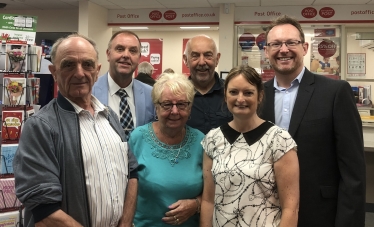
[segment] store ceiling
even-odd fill
[[[144,8],[151,9],[166,9],[189,8],[216,8],[220,6],[220,4],[227,3],[231,3],[238,7],[244,7],[275,6],[310,6],[327,5],[325,0],[137,0],[139,1],[133,0],[0,0],[0,3],[4,3],[6,4],[5,8],[0,9],[0,13],[7,13],[7,11],[13,12],[19,10],[51,10],[78,9],[79,5],[79,1],[88,1],[94,3],[107,9],[140,9]],[[328,5],[348,5],[352,4],[357,5],[374,5],[374,0],[329,0]],[[149,31],[171,31],[180,30],[178,26],[149,26]],[[209,29],[204,30],[218,30],[218,27],[212,27]],[[120,28],[114,27],[113,30],[119,30]]]
[[[233,3],[236,7],[251,6],[289,6],[334,5],[366,5],[364,4],[374,5],[374,0],[329,0],[328,3],[324,0],[138,0],[87,0],[89,1],[108,9],[129,9],[152,8],[168,8],[172,9],[181,8],[214,8],[219,7],[220,4],[225,3]],[[0,0],[0,3],[4,3],[8,5],[5,8],[0,10],[1,11],[12,10],[40,10],[63,9],[77,9],[79,4],[79,0],[5,0]],[[81,1],[88,1],[86,0],[80,0]]]

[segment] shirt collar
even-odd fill
[[[300,84],[301,81],[305,71],[305,67],[304,66],[302,70],[295,79],[291,82],[291,86],[289,87],[292,87],[297,84]],[[276,78],[277,78],[276,75],[274,81],[273,85],[275,89],[280,90],[284,90],[285,88],[278,86],[278,84]]]
[[[104,106],[95,96],[91,95],[91,104],[95,112],[103,112],[106,117],[107,115],[108,117],[109,111],[108,107]],[[86,110],[82,108],[67,98],[66,98],[72,105],[74,108],[76,113],[79,114],[83,111],[87,111]]]
[[[109,94],[111,96],[116,95],[116,93],[121,87],[113,80],[108,71],[108,76]],[[123,88],[126,92],[129,98],[133,98],[133,88],[132,90],[133,84],[133,78],[130,83],[127,87]]]

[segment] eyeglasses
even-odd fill
[[[184,110],[189,106],[190,102],[179,102],[175,104],[168,102],[159,103],[161,102],[157,103],[164,109],[162,110],[169,111],[173,108],[174,104],[179,110]]]
[[[275,49],[280,49],[284,43],[287,47],[287,48],[292,49],[296,47],[297,45],[302,43],[302,41],[287,41],[285,42],[272,42],[267,44],[267,46],[269,46],[271,48],[277,50]]]

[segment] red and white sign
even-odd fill
[[[160,25],[177,24],[181,25],[185,24],[194,25],[192,24],[201,25],[215,25],[219,24],[219,8],[182,8],[178,9],[142,9],[120,10],[108,10],[108,26],[129,25]]]
[[[337,48],[337,46],[333,41],[329,40],[324,40],[318,44],[318,51],[320,55],[326,58],[333,56],[336,52]]]
[[[301,12],[302,17],[310,19],[311,18],[315,18],[313,17],[317,16],[317,10],[315,8],[311,7],[308,7],[304,8]]]
[[[234,20],[236,24],[246,24],[265,23],[267,24],[276,17],[283,15],[289,15],[295,17],[300,23],[324,23],[328,22],[343,23],[374,23],[374,5],[367,5],[344,5],[322,6],[304,7],[306,6],[288,6],[266,7],[235,7],[235,16]]]
[[[154,21],[157,21],[161,19],[162,18],[162,14],[161,12],[157,10],[154,10],[149,13],[149,18]]]
[[[161,73],[162,73],[162,58],[163,40],[161,39],[140,39],[141,43],[141,57],[139,61],[139,63],[146,61],[150,63],[154,68],[152,76],[156,80]],[[135,74],[135,76],[138,74],[137,69],[134,74]]]
[[[164,12],[163,16],[165,17],[163,18],[169,21],[173,21],[172,20],[176,19],[177,15],[177,14],[176,12],[172,10],[167,10],[169,11]]]
[[[240,36],[238,41],[240,46],[243,52],[244,51],[251,51],[253,46],[254,46],[256,42],[256,38],[250,33],[244,33],[241,35]]]
[[[335,10],[333,8],[329,7],[324,7],[319,10],[319,15],[324,18],[330,18],[334,16],[335,14]]]

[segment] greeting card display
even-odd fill
[[[2,144],[1,147],[1,171],[0,173],[1,177],[13,177],[14,172],[13,169],[13,161],[16,151],[18,147],[18,144]]]
[[[28,49],[28,55],[29,53],[28,62],[28,67],[27,69],[33,72],[40,72],[42,55],[42,51],[43,51],[41,46],[29,46]]]
[[[19,226],[19,211],[11,211],[13,212],[0,213],[0,227],[12,227]]]
[[[6,77],[4,75],[3,82],[3,104],[6,105],[25,105],[26,103],[26,93],[25,95],[26,89],[26,78],[22,78]]]
[[[28,101],[30,105],[38,104],[39,100],[39,94],[40,82],[40,78],[28,78],[27,81],[27,101]]]
[[[11,144],[18,143],[19,137],[20,139],[21,129],[24,117],[24,111],[20,110],[10,110],[8,111],[3,111],[2,114],[2,132],[1,130],[2,139],[3,143],[9,143]]]
[[[15,72],[26,72],[27,70],[27,56],[28,50],[27,42],[25,41],[7,41],[6,47],[6,51],[7,59],[5,62],[6,66],[5,65],[6,71]]]
[[[0,179],[0,210],[13,210],[18,209],[21,205],[20,201],[17,198],[15,194],[15,183],[14,178],[9,178],[7,179]]]

